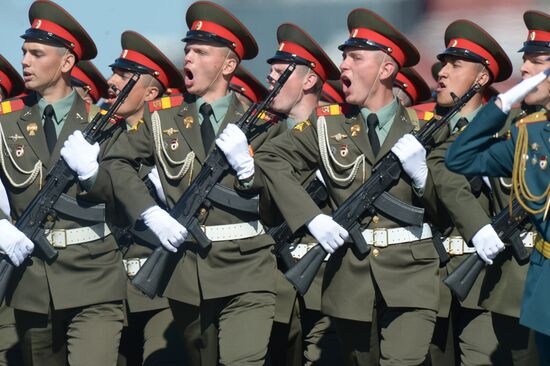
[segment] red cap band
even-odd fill
[[[529,30],[527,41],[536,41],[549,42],[550,40],[550,32],[545,31],[541,30]]]
[[[233,51],[242,59],[244,55],[244,46],[238,37],[236,36],[226,28],[216,23],[205,20],[197,20],[192,23],[191,30],[202,31],[212,33],[231,42],[233,45]]]
[[[345,101],[338,91],[331,85],[328,83],[324,83],[322,90],[322,93],[326,94],[330,99],[336,103],[341,104],[339,103],[344,103]]]
[[[82,50],[81,46],[75,37],[73,37],[71,33],[64,28],[51,21],[43,19],[34,19],[31,28],[38,29],[51,33],[71,43],[71,49],[76,55],[79,60],[82,56]]]
[[[466,39],[460,38],[456,38],[449,41],[448,48],[459,48],[468,50],[474,53],[488,61],[488,64],[486,61],[485,66],[491,71],[493,78],[497,78],[499,70],[499,66],[495,58],[486,50],[476,43]]]
[[[370,29],[364,28],[354,28],[350,34],[350,38],[360,38],[370,40],[383,45],[388,48],[385,51],[398,63],[401,68],[404,64],[405,60],[405,55],[402,49],[395,43],[385,36]]]
[[[411,99],[413,104],[415,104],[417,100],[418,94],[416,87],[413,82],[406,77],[405,75],[400,72],[399,72],[396,77],[396,82],[399,83],[405,93],[408,94]]]
[[[155,71],[155,77],[160,81],[164,88],[168,88],[169,84],[169,80],[168,76],[161,67],[152,60],[143,54],[129,49],[124,49],[119,57],[122,59],[129,60],[149,68]]]
[[[99,90],[97,86],[79,67],[75,66],[72,70],[71,72],[71,76],[77,79],[89,87],[89,93],[95,102],[97,102],[100,98]]]
[[[12,90],[13,86],[13,84],[10,78],[4,72],[0,71],[0,84],[5,90],[7,95],[3,96],[6,98],[8,98]]]
[[[316,72],[323,81],[326,81],[327,75],[327,71],[323,68],[323,64],[318,61],[308,50],[301,46],[295,43],[287,41],[284,41],[280,43],[278,51],[294,54],[309,61],[311,63],[310,67]]]
[[[230,84],[233,84],[239,88],[238,92],[242,94],[254,103],[257,103],[259,100],[259,96],[254,92],[253,88],[249,87],[246,83],[234,75],[231,80]]]

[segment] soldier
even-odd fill
[[[273,57],[266,61],[272,66],[267,80],[277,80],[289,63],[294,62],[299,66],[274,100],[271,107],[272,111],[287,116],[286,120],[281,122],[289,128],[293,128],[297,122],[307,119],[318,105],[324,82],[339,78],[338,69],[318,44],[305,32],[294,24],[284,23],[278,27],[277,36],[279,46]],[[306,320],[306,307],[301,305],[305,299],[299,299],[296,292],[283,276],[281,272],[277,272],[277,293],[275,317],[270,342],[270,357],[272,365],[301,365],[303,357],[306,363],[333,364],[339,362],[338,353],[334,351],[336,345],[321,339],[330,325],[330,320],[319,313],[314,314],[308,313],[307,332],[303,332],[301,320]],[[293,256],[299,260],[315,240],[309,236],[303,236],[297,239],[298,244],[294,246]],[[314,170],[298,178],[302,186],[306,187],[316,178]],[[310,295],[316,299],[315,303],[320,303],[320,285],[323,274],[319,274],[316,292],[313,288]],[[322,204],[327,213],[332,212],[327,203]],[[305,338],[310,346],[302,351]],[[288,269],[280,262],[279,267],[282,272]],[[320,346],[327,347],[321,357]]]
[[[126,210],[132,222],[140,218],[157,236],[164,247],[175,254],[187,236],[187,230],[156,204],[134,169],[138,161],[157,166],[161,184],[169,209],[173,206],[198,173],[207,155],[211,151],[217,133],[222,131],[216,142],[234,169],[215,189],[224,196],[223,200],[212,198],[210,203],[200,210],[199,221],[212,243],[208,249],[200,249],[198,244],[189,240],[180,249],[179,255],[186,255],[177,264],[163,293],[167,298],[188,354],[219,354],[219,362],[223,364],[262,364],[266,354],[275,305],[275,259],[271,251],[273,240],[265,234],[258,217],[258,200],[231,192],[235,184],[246,184],[254,172],[254,165],[245,136],[232,122],[237,122],[244,112],[242,105],[227,87],[240,61],[253,58],[257,53],[257,46],[251,34],[234,16],[218,5],[200,0],[189,7],[186,17],[189,30],[185,38],[184,83],[187,93],[178,100],[155,100],[146,105],[143,122],[117,140],[109,159],[103,165],[89,194],[100,193],[114,187],[116,198]],[[257,149],[269,133],[276,133],[276,127],[269,130],[259,127],[264,131],[251,142],[252,148]],[[198,338],[213,326],[217,330],[214,342],[207,342]],[[200,358],[189,360],[193,365],[205,361]],[[260,124],[270,124],[269,120]]]
[[[442,272],[443,277],[451,272],[466,258],[464,254],[476,251],[483,257],[487,246],[503,244],[490,224],[492,216],[503,208],[497,205],[504,200],[499,191],[500,181],[491,182],[478,178],[466,177],[450,172],[444,165],[445,152],[463,127],[474,118],[482,106],[483,98],[490,83],[507,79],[512,71],[511,63],[496,41],[482,29],[470,21],[460,20],[450,24],[445,33],[446,50],[437,56],[442,63],[436,92],[437,112],[443,114],[444,110],[454,104],[454,99],[450,93],[464,94],[469,87],[476,82],[484,86],[450,122],[449,128],[445,128],[438,137],[438,145],[428,157],[428,165],[431,170],[436,193],[444,209],[437,214],[440,220],[446,222],[445,228],[439,228],[448,235],[445,245],[451,259]],[[496,316],[480,306],[479,302],[490,295],[491,289],[498,280],[498,275],[486,280],[485,291],[481,288],[485,277],[484,271],[478,278],[470,294],[462,301],[452,298],[448,288],[442,288],[442,302],[434,337],[435,348],[432,353],[432,361],[436,364],[448,362],[445,358],[438,362],[441,351],[453,353],[452,338],[460,353],[461,362],[466,365],[503,364],[513,364],[510,350],[527,349],[529,334],[526,328],[515,327],[515,338],[519,340],[514,343],[506,342],[506,337],[501,333],[502,345],[494,332],[506,326],[508,330],[511,322]],[[507,286],[506,292],[519,294],[522,285],[513,287],[511,282]],[[498,309],[510,309],[512,304],[499,302]],[[521,278],[521,270],[518,266],[515,270]],[[491,257],[484,260],[492,264]],[[467,243],[472,243],[473,247],[469,247]]]
[[[333,318],[346,364],[369,364],[371,348],[370,344],[373,310],[376,305],[380,340],[380,364],[418,365],[425,359],[434,324],[438,295],[438,256],[430,240],[429,225],[403,227],[390,217],[378,213],[372,220],[364,218],[362,228],[367,242],[375,246],[368,257],[357,255],[351,247],[342,246],[349,234],[313,203],[295,176],[296,172],[306,173],[320,169],[332,201],[339,206],[369,175],[373,166],[393,148],[402,161],[406,173],[390,191],[404,202],[411,202],[424,188],[428,173],[425,161],[425,149],[408,133],[416,129],[410,117],[414,115],[399,104],[391,91],[398,68],[412,66],[418,62],[418,52],[408,40],[381,17],[366,9],[355,9],[348,16],[349,39],[341,46],[344,58],[340,66],[342,82],[347,104],[326,106],[318,110],[314,119],[301,121],[289,132],[266,143],[256,155],[256,161],[267,178],[269,192],[293,231],[305,225],[323,248],[332,254],[327,264],[323,284],[322,311]],[[414,337],[402,329],[415,329]],[[407,287],[398,286],[406,281]]]
[[[112,212],[109,223],[117,228],[114,232],[123,253],[123,262],[128,277],[127,286],[127,298],[125,304],[127,324],[122,333],[118,365],[152,365],[156,364],[177,365],[184,363],[184,354],[167,299],[161,297],[149,298],[133,286],[130,281],[153,250],[143,242],[127,234],[121,234],[126,227],[130,225],[120,213],[124,209],[116,204],[116,199],[107,200],[108,208]],[[125,120],[125,129],[131,129],[139,123],[143,123],[143,115],[145,104],[161,97],[168,88],[183,86],[183,79],[177,68],[158,48],[137,32],[126,31],[121,34],[122,53],[111,66],[113,73],[108,80],[108,84],[121,91],[134,72],[141,72],[146,68],[152,69],[151,74],[143,74],[116,113]],[[143,165],[139,169],[139,174],[142,179],[148,176],[153,181],[158,180],[158,172],[151,172],[151,167]],[[114,93],[110,93],[109,103],[114,102]],[[170,101],[178,97],[172,95]]]
[[[397,74],[393,89],[396,96],[404,106],[409,107],[426,101],[430,98],[431,94],[429,87],[419,73],[413,68],[404,68]]]
[[[0,366],[21,364],[20,349],[16,330],[13,310],[3,303],[0,306]],[[12,98],[18,95],[24,91],[24,81],[13,67],[4,57],[0,55],[0,102],[4,100]],[[10,215],[10,206],[5,188],[0,180],[0,211],[9,217]],[[4,108],[0,106],[0,111]]]
[[[95,104],[102,98],[107,98],[109,88],[107,82],[103,76],[91,61],[84,60],[77,63],[77,65],[72,69],[71,76],[71,83],[76,92],[89,104]]]
[[[98,215],[92,220],[89,212],[80,205],[80,185],[74,184],[65,192],[65,208],[56,212],[46,224],[46,238],[59,251],[55,260],[47,261],[37,252],[28,260],[34,245],[3,216],[1,248],[20,269],[20,274],[8,296],[8,304],[15,308],[16,327],[22,344],[24,364],[41,365],[73,364],[84,365],[115,365],[123,320],[122,300],[125,296],[125,275],[116,243],[103,219]],[[98,108],[86,104],[70,86],[70,73],[77,61],[92,59],[97,53],[94,42],[73,17],[53,2],[39,0],[32,4],[29,11],[31,26],[23,35],[23,75],[26,88],[32,91],[27,97],[10,101],[9,108],[3,108],[0,118],[1,140],[8,143],[2,146],[1,179],[6,185],[13,220],[17,219],[40,189],[49,170],[58,161],[63,142],[73,131],[85,128]],[[105,146],[94,145],[89,155],[71,156],[67,159],[80,168],[74,171],[81,178],[85,179],[96,164],[95,156],[104,152]],[[92,212],[101,212],[101,206]]]
[[[549,203],[549,178],[547,161],[550,152],[547,113],[540,111],[519,119],[511,129],[509,138],[495,138],[495,134],[502,129],[512,105],[522,100],[528,105],[539,106],[549,110],[550,104],[550,15],[536,11],[527,11],[523,16],[529,32],[528,38],[520,52],[524,52],[523,63],[521,70],[524,81],[507,92],[499,95],[495,103],[491,102],[480,111],[469,127],[465,129],[448,150],[445,160],[448,168],[461,174],[474,175],[487,175],[497,177],[512,177],[512,192],[510,196],[518,200],[528,213],[537,231],[535,248],[532,252],[521,305],[520,323],[534,330],[541,365],[550,364],[550,320],[546,306],[548,293],[544,288],[548,274],[548,252],[550,237],[550,227],[547,215]]]
[[[248,106],[253,103],[257,103],[264,100],[268,93],[267,88],[240,64],[230,82],[229,87],[232,90],[237,93],[236,95],[243,105]]]

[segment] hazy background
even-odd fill
[[[430,85],[434,84],[430,71],[431,64],[436,61],[435,55],[444,49],[444,32],[448,24],[457,19],[463,18],[473,21],[488,31],[501,45],[513,61],[514,73],[510,80],[496,85],[497,89],[503,90],[518,80],[522,54],[516,52],[527,38],[527,32],[522,16],[525,10],[539,10],[550,13],[550,0],[309,0],[213,0],[231,11],[248,27],[258,42],[260,53],[254,60],[244,61],[243,65],[253,72],[263,82],[268,69],[265,60],[273,55],[277,47],[276,30],[279,25],[285,22],[295,23],[307,32],[322,45],[338,66],[342,55],[337,48],[348,36],[346,21],[350,11],[358,7],[369,8],[384,17],[407,36],[421,52],[421,63],[416,67]],[[86,29],[97,45],[98,55],[93,62],[107,78],[111,73],[108,66],[121,52],[120,35],[125,29],[139,32],[159,47],[180,68],[182,64],[183,46],[181,40],[187,30],[185,19],[186,9],[193,1],[177,0],[96,0],[92,1],[70,0],[56,1],[75,17]],[[2,32],[0,51],[21,73],[20,61],[22,40],[19,36],[29,27],[28,12],[32,0],[1,0],[0,25]]]

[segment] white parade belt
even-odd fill
[[[476,252],[475,247],[471,247],[467,245],[463,238],[459,236],[451,236],[443,241],[444,246],[448,254],[452,256],[467,254]],[[524,246],[529,248],[534,246],[534,233],[532,232],[521,233],[521,235]]]
[[[244,239],[254,237],[265,233],[265,230],[262,224],[257,219],[256,221],[232,224],[222,225],[201,226],[201,228],[210,241],[222,241]]]
[[[432,234],[430,226],[426,223],[421,226],[411,226],[396,228],[391,228],[387,229],[385,228],[367,229],[362,232],[362,234],[367,244],[372,245],[375,247],[387,247],[388,245],[392,245],[412,242],[431,238]]]
[[[291,253],[292,257],[296,260],[300,260],[307,252],[315,246],[319,244],[317,243],[301,243],[295,245],[291,247]],[[324,261],[326,261],[330,258],[330,254],[327,254],[325,258],[324,257]]]
[[[126,259],[123,259],[123,264],[128,276],[130,277],[134,277],[146,261],[149,258],[130,258]]]
[[[70,245],[80,244],[90,242],[101,239],[107,236],[111,233],[106,223],[100,223],[92,226],[70,229],[57,229],[45,230],[45,234],[47,239],[54,248],[61,249],[65,248]]]

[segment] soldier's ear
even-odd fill
[[[156,86],[148,86],[146,89],[144,97],[144,102],[148,102],[156,99],[160,97],[160,91],[158,87]]]
[[[394,77],[399,72],[396,62],[388,58],[386,59],[385,59],[379,70],[379,78],[381,81],[389,79]]]
[[[489,85],[491,81],[491,77],[487,68],[486,67],[482,67],[484,68],[479,72],[477,79],[477,81],[480,85],[485,86]]]
[[[62,58],[61,65],[60,69],[62,73],[70,73],[72,69],[76,63],[76,58],[74,54],[70,52],[66,52]]]
[[[308,72],[305,77],[303,83],[303,87],[304,91],[307,91],[311,89],[315,86],[319,79],[319,76],[314,72],[310,70],[308,70]]]

